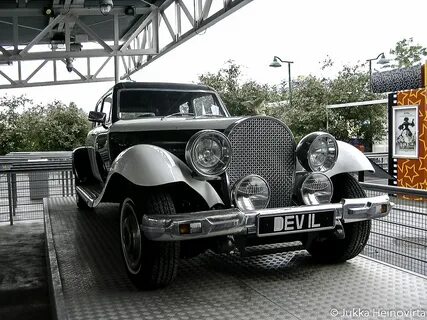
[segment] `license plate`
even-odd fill
[[[335,227],[335,211],[322,211],[320,212],[316,212],[292,214],[288,214],[269,216],[258,216],[258,226],[257,230],[258,236],[276,235],[285,234],[304,232],[332,229]]]

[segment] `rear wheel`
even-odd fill
[[[176,275],[178,266],[180,250],[180,246],[179,242],[159,242],[151,241],[145,238],[140,226],[143,214],[152,215],[170,215],[175,213],[174,205],[169,194],[160,192],[147,195],[146,199],[139,204],[130,198],[126,198],[122,203],[120,209],[120,233],[122,253],[128,274],[133,283],[139,288],[148,289],[153,289],[163,287],[167,285],[173,281]]]
[[[317,238],[306,243],[306,248],[315,260],[325,263],[337,263],[346,261],[355,257],[363,250],[369,238],[371,226],[371,220],[343,224],[345,235],[345,239],[339,239],[332,235],[326,238]],[[335,191],[331,202],[338,202],[343,198],[362,198],[367,196],[357,181],[349,173],[342,173],[331,178]]]

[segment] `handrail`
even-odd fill
[[[363,188],[368,190],[387,193],[391,193],[406,194],[410,196],[420,196],[427,197],[427,190],[425,190],[410,188],[395,186],[386,185],[370,183],[362,182],[360,182],[360,184]]]

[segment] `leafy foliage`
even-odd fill
[[[365,106],[333,109],[329,111],[329,116],[330,130],[338,139],[347,140],[354,138],[360,138],[371,143],[382,139],[386,132],[386,106],[371,105],[373,106]],[[335,104],[379,99],[383,96],[372,93],[369,89],[369,76],[364,69],[365,65],[356,65],[354,66],[344,66],[336,78],[331,81],[329,85],[329,98],[330,104]]]
[[[395,61],[398,63],[392,66],[394,67],[402,68],[406,67],[410,67],[422,62],[422,58],[427,57],[427,49],[419,44],[414,44],[412,36],[411,38],[398,41],[395,45],[395,48],[391,49],[390,52],[391,54],[395,55]]]
[[[217,90],[228,108],[233,115],[248,115],[261,114],[270,115],[282,119],[290,128],[298,140],[308,133],[321,130],[326,132],[327,129],[339,139],[346,141],[356,137],[371,142],[382,139],[385,133],[386,117],[386,107],[366,106],[354,108],[345,108],[326,111],[326,105],[378,99],[379,95],[369,92],[369,76],[364,65],[344,66],[335,79],[320,78],[313,75],[301,76],[296,79],[292,80],[293,96],[292,106],[289,105],[288,90],[285,82],[278,88],[250,81],[241,82],[241,67],[230,60],[226,66],[215,73],[208,73],[199,77],[200,82],[213,87]],[[322,70],[333,66],[333,61],[328,57],[323,64]]]
[[[86,114],[73,103],[67,106],[58,100],[46,105],[34,105],[31,100],[23,96],[17,97],[13,96],[11,97],[5,96],[0,99],[0,154],[5,154],[12,151],[52,151],[71,150],[80,145],[84,144],[87,133],[90,127]]]
[[[226,63],[226,66],[222,68],[216,73],[207,73],[199,76],[199,81],[204,84],[213,87],[220,95],[225,104],[232,115],[252,115],[259,114],[264,107],[266,103],[278,100],[280,96],[276,89],[266,84],[260,84],[254,81],[241,82],[241,66],[236,64],[231,60]]]

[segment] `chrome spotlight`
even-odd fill
[[[109,13],[112,9],[114,5],[113,2],[113,0],[100,0],[99,2],[100,10],[103,15],[108,15]]]

